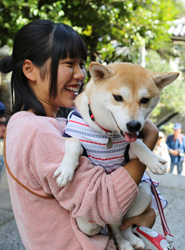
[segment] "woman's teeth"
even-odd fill
[[[79,89],[79,87],[76,88],[72,87],[66,87],[66,90],[71,91],[74,93],[78,93]]]

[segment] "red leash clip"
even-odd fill
[[[140,238],[144,242],[145,246],[145,250],[175,250],[175,248],[167,241],[166,237],[165,237],[149,228],[140,226],[141,227],[136,227],[132,229],[134,234]]]

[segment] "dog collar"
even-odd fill
[[[90,103],[88,104],[89,112],[89,113],[91,120],[95,122],[100,128],[106,132],[111,132],[111,131],[104,128],[96,122],[94,115],[92,112],[92,111],[90,107]]]

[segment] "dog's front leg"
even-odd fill
[[[63,160],[60,166],[55,172],[53,177],[57,177],[57,184],[62,187],[66,185],[67,185],[68,182],[72,180],[75,170],[77,167],[79,163],[79,157],[83,152],[83,150],[79,140],[71,137],[72,138],[65,138],[65,153],[63,159]]]
[[[164,174],[166,171],[166,165],[165,167],[166,160],[154,154],[140,139],[138,139],[134,142],[131,142],[130,145],[129,155],[130,159],[139,158],[139,160],[143,163],[155,174]]]
[[[77,217],[76,220],[78,227],[80,230],[80,231],[89,236],[93,236],[99,233],[101,229],[101,226],[97,224],[89,222],[86,218],[82,217]]]

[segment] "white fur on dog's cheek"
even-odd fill
[[[159,102],[161,98],[160,96],[157,96],[153,98],[152,97],[151,104],[150,108],[153,109],[156,107]]]
[[[150,100],[150,102],[149,106],[145,108],[143,106],[142,110],[144,119],[146,120],[151,113],[157,105],[158,104],[160,100],[160,96],[157,96],[153,98]]]
[[[96,88],[91,89],[90,98],[94,98],[92,99],[95,100],[97,104],[101,104],[102,106],[103,102],[109,103],[111,100],[112,94],[111,92],[101,88],[103,87],[101,86],[96,86]]]
[[[109,107],[110,112],[111,112],[114,117],[114,120],[115,118],[117,124],[119,127],[123,132],[128,132],[126,124],[131,120],[129,109],[125,107],[124,108],[120,106],[115,106],[112,104],[113,105]],[[114,123],[115,125],[115,120]]]
[[[90,100],[91,108],[93,112],[96,119],[97,124],[101,124],[101,126],[107,129],[112,130],[112,129],[116,131],[115,123],[112,117],[110,110],[112,110],[112,107],[110,109],[110,105],[111,106],[115,107],[114,106],[111,101],[112,97],[112,93],[110,92],[101,91],[97,91],[96,94],[92,95],[92,99]]]
[[[155,97],[150,100],[150,101],[149,105],[146,107],[142,106],[138,106],[137,112],[136,112],[134,116],[133,117],[133,112],[131,112],[129,108],[125,107],[117,106],[109,104],[107,108],[113,113],[117,123],[120,129],[125,132],[129,132],[127,128],[126,124],[132,120],[136,120],[141,123],[141,129],[142,129],[146,120],[150,114],[157,105],[160,100],[160,97],[158,96]],[[120,119],[121,118],[123,119]]]
[[[126,131],[127,131],[126,126],[126,122],[128,122],[130,118],[129,119],[129,114],[130,112],[128,110],[118,103],[118,105],[115,105],[115,102],[113,102],[112,92],[99,91],[95,93],[97,94],[93,96],[93,104],[95,104],[97,112],[98,113],[94,114],[98,123],[103,127],[109,129],[113,131],[117,131],[118,129],[116,124],[117,123],[121,130]],[[115,122],[116,119],[116,123]]]

